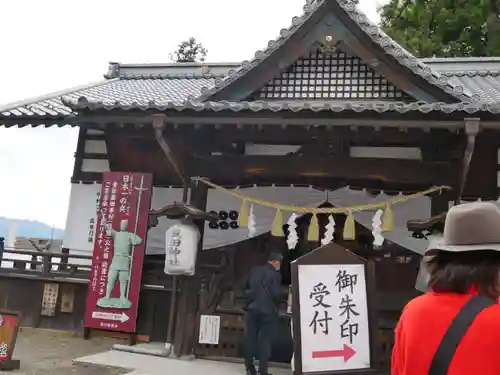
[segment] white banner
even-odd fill
[[[318,206],[328,199],[334,206],[341,207],[387,201],[394,198],[383,194],[374,197],[362,191],[355,191],[345,188],[328,193],[307,187],[257,187],[240,189],[239,193],[277,203],[313,207]],[[86,254],[93,251],[92,225],[96,223],[97,201],[100,190],[100,184],[72,184],[64,241],[63,246],[70,249],[72,253]],[[248,228],[237,228],[237,218],[242,202],[222,191],[210,189],[207,200],[207,211],[214,211],[221,217],[216,223],[206,224],[203,242],[203,249],[217,248],[246,240],[249,234]],[[409,249],[421,253],[427,246],[427,241],[414,239],[405,227],[409,219],[424,219],[430,217],[430,198],[423,197],[393,206],[394,219],[394,228],[392,232],[384,233],[385,238]],[[165,218],[160,218],[157,227],[149,229],[146,250],[146,254],[165,254],[165,232],[176,222]],[[151,209],[159,209],[182,199],[182,189],[164,188],[154,188],[151,205]],[[254,212],[256,223],[255,236],[268,232],[271,227],[276,211],[266,207],[255,205]],[[356,221],[370,229],[374,212],[361,212],[355,214]],[[291,213],[283,212],[283,222],[287,221]]]
[[[71,249],[71,253],[85,254],[93,252],[98,200],[101,188],[101,184],[72,184],[64,238],[63,243],[63,247]],[[175,222],[164,218],[160,218],[158,226],[149,230],[148,234],[146,250],[147,254],[165,254],[165,231]],[[182,197],[182,189],[154,188],[151,203],[151,209],[159,209],[176,201],[181,201]]]
[[[414,238],[411,233],[407,229],[407,221],[417,219],[428,219],[431,215],[431,199],[427,196],[411,199],[406,202],[392,206],[394,221],[393,230],[390,232],[384,232],[383,235],[386,239],[418,253],[423,254],[428,245],[428,241]],[[396,197],[383,194],[373,196],[363,191],[352,190],[346,187],[329,193],[329,200],[334,206],[343,207],[392,201]],[[372,221],[375,211],[362,211],[354,214],[355,220],[362,225],[371,230],[372,226]]]
[[[93,251],[93,239],[90,234],[92,222],[96,222],[96,216],[97,212],[96,203],[101,186],[100,184],[72,184],[64,241],[62,246],[70,249],[72,254],[77,250],[79,254]],[[225,193],[210,188],[207,199],[207,211],[213,210],[225,217],[224,213],[228,214],[226,219],[217,221],[217,228],[212,229],[207,222],[203,242],[203,249],[210,249],[233,244],[248,239],[248,228],[230,229],[238,221],[229,219],[229,213],[238,213],[242,202]],[[307,206],[316,206],[324,202],[325,193],[311,188],[260,187],[241,189],[241,193],[270,201]],[[149,230],[147,239],[146,254],[165,254],[165,232],[177,222],[166,218],[160,218],[157,226]],[[173,202],[182,200],[182,189],[166,188],[154,188],[151,205],[151,209],[160,209]],[[275,210],[259,206],[255,206],[254,210],[256,219],[256,236],[269,231],[275,214]],[[286,220],[288,216],[284,213]]]
[[[70,198],[63,242],[63,247],[75,250],[90,252],[93,251],[96,228],[98,204],[99,204],[101,184],[71,184]]]

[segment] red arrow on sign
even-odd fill
[[[346,362],[356,354],[356,351],[348,345],[344,344],[342,350],[335,350],[317,351],[313,351],[312,354],[312,358],[325,358],[342,357],[344,358],[344,362]]]

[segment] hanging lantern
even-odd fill
[[[199,242],[201,237],[198,227],[189,220],[183,219],[168,229],[165,234],[166,246],[166,255],[164,273],[170,275],[194,275]]]

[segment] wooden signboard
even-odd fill
[[[374,265],[334,243],[330,243],[307,254],[292,263],[292,313],[293,325],[295,374],[338,374],[363,375],[376,373],[378,365],[378,354],[374,343],[376,323],[374,303],[375,284],[374,275]]]
[[[16,313],[4,311],[0,310],[0,370],[12,370],[19,369],[20,365],[20,361],[11,359],[15,348],[17,336],[19,328],[19,315]]]
[[[62,284],[61,287],[61,300],[60,311],[63,313],[73,313],[74,311],[75,290],[75,286],[72,284]]]
[[[59,288],[59,284],[55,283],[44,283],[44,290],[40,315],[45,316],[54,316],[56,308],[58,298]]]

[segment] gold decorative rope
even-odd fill
[[[346,207],[320,208],[315,208],[282,204],[275,203],[244,195],[232,190],[227,189],[221,186],[216,184],[205,178],[199,178],[199,181],[217,190],[222,191],[234,197],[247,202],[288,212],[319,214],[348,213],[383,209],[390,205],[400,204],[416,198],[428,195],[435,192],[452,189],[448,186],[436,186],[417,193],[405,196],[401,196],[389,201],[369,204]]]

